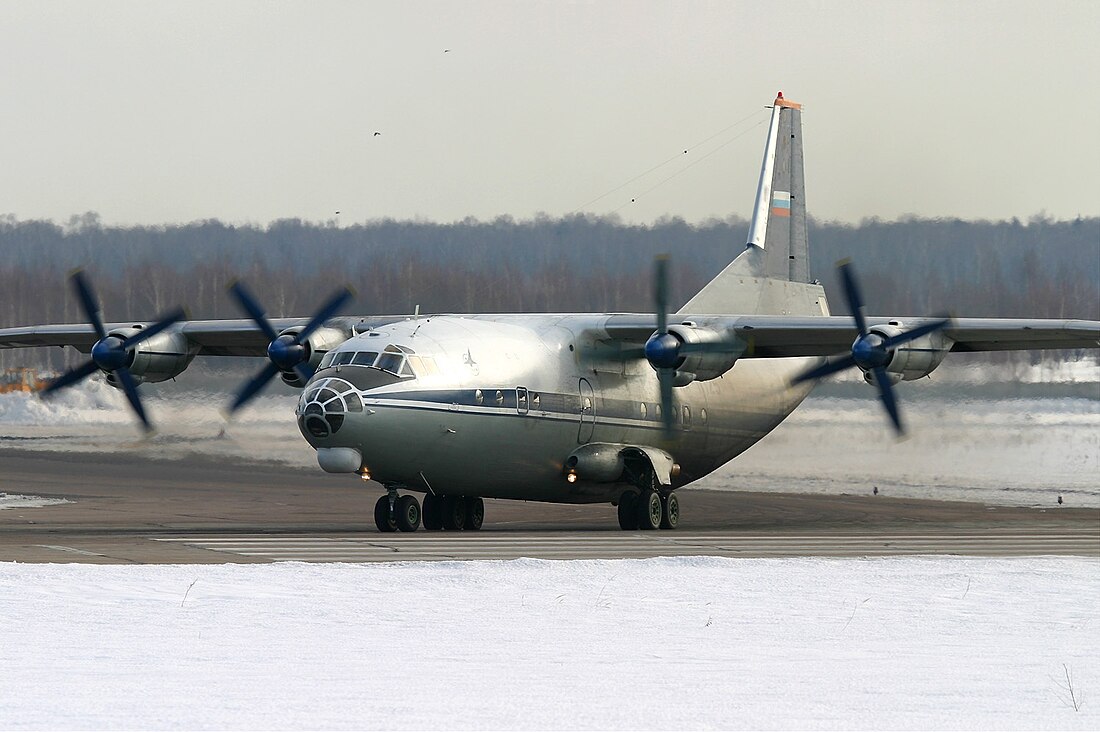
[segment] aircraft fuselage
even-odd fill
[[[593,443],[656,446],[672,454],[680,468],[671,487],[679,487],[700,478],[744,451],[778,425],[807,395],[811,386],[789,387],[790,378],[813,359],[768,359],[740,361],[722,377],[674,389],[673,437],[664,437],[657,375],[644,359],[591,358],[592,342],[583,342],[609,315],[436,316],[390,324],[356,335],[328,354],[304,391],[297,411],[302,435],[316,448],[348,447],[360,451],[363,471],[385,485],[432,493],[575,503],[613,502],[628,485],[615,481],[567,480],[565,461],[578,446]]]

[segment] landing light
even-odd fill
[[[370,481],[371,477],[368,468],[364,467],[359,471],[361,477],[363,481]]]
[[[568,473],[566,477],[566,480],[570,483],[574,483],[577,479],[577,475],[574,473]]]

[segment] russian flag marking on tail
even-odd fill
[[[791,197],[789,192],[785,191],[774,191],[771,206],[771,215],[782,217],[790,217]]]

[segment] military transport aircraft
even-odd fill
[[[680,309],[669,315],[664,260],[655,269],[655,314],[564,314],[335,317],[351,293],[338,292],[311,318],[270,318],[241,283],[230,288],[249,320],[185,321],[181,311],[149,323],[102,323],[96,297],[82,274],[72,280],[90,325],[50,325],[0,330],[0,347],[72,346],[91,357],[43,390],[52,393],[102,371],[109,384],[123,390],[142,424],[149,425],[136,385],[177,377],[196,356],[266,356],[268,363],[238,394],[229,410],[241,408],[275,377],[303,390],[295,413],[302,436],[315,448],[321,469],[379,481],[386,490],[374,509],[380,531],[481,528],[486,497],[569,503],[613,503],[623,530],[675,528],[679,520],[677,489],[703,477],[756,443],[793,411],[822,376],[855,367],[877,391],[894,429],[903,430],[893,386],[929,375],[949,353],[1016,349],[1093,348],[1100,346],[1100,321],[867,317],[851,265],[840,266],[850,316],[831,317],[823,288],[809,274],[801,132],[801,106],[780,96],[774,101],[747,245],[731,246],[732,262]]]

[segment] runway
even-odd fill
[[[197,456],[182,460],[157,460],[130,454],[49,453],[6,449],[0,454],[0,491],[68,500],[59,505],[0,511],[0,561],[139,564],[272,562],[277,561],[342,562],[535,558],[548,559],[631,558],[666,556],[787,557],[946,554],[990,556],[1054,554],[1100,557],[1100,509],[995,507],[973,503],[919,500],[881,495],[807,495],[683,489],[681,528],[674,531],[621,532],[611,505],[574,506],[487,500],[485,526],[481,532],[428,532],[381,534],[374,528],[371,510],[381,487],[321,472]]]

